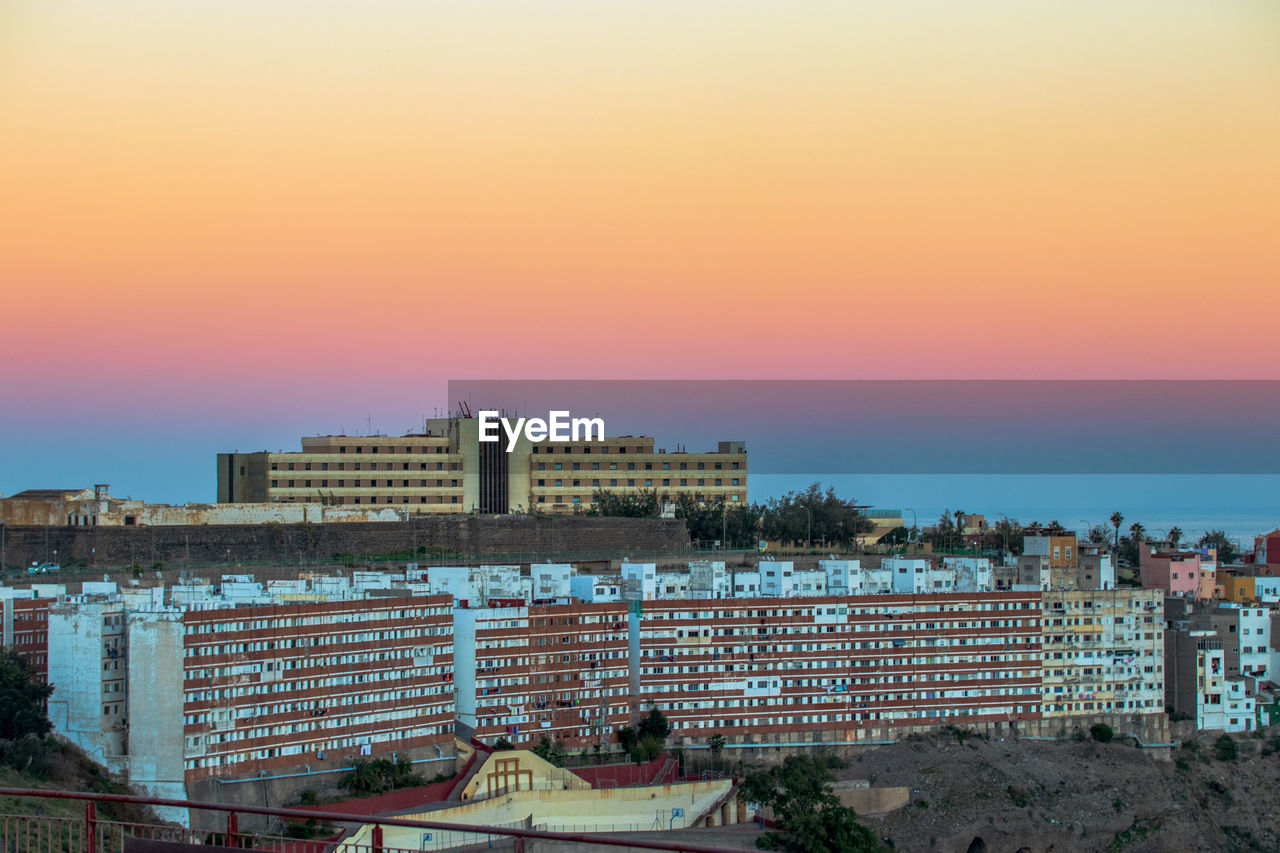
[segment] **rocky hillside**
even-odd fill
[[[1042,741],[985,739],[953,733],[882,746],[848,762],[840,777],[870,780],[873,785],[909,786],[912,804],[893,813],[863,820],[897,851],[988,851],[992,853],[1086,851],[1171,853],[1175,851],[1280,851],[1280,738],[1234,738],[1239,757],[1218,754],[1214,738],[1206,737],[1175,750],[1173,760],[1163,760],[1133,745],[1076,740]]]

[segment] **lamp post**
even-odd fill
[[[1004,547],[1002,555],[1002,560],[1005,559],[1009,551],[1009,532],[1011,525],[1009,519],[1005,513],[998,513],[1004,522],[1003,528],[1004,542]]]
[[[807,515],[807,548],[811,548],[811,525],[812,521],[810,508],[806,505],[805,508]]]

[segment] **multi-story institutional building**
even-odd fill
[[[1043,711],[1046,718],[1101,713],[1159,713],[1164,707],[1164,635],[1163,593],[1158,590],[1075,590],[1043,593]]]
[[[747,501],[747,455],[743,441],[720,442],[716,451],[695,453],[659,450],[651,436],[625,436],[579,441],[530,443],[522,434],[509,453],[504,443],[481,442],[477,418],[428,418],[423,433],[400,436],[333,436],[303,437],[301,452],[222,453],[218,455],[218,502],[315,502],[343,506],[389,506],[412,512],[450,513],[569,512],[590,507],[597,490],[616,491],[655,490],[662,499],[684,492],[733,503]]]

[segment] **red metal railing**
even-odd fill
[[[588,843],[607,846],[698,853],[724,853],[728,849],[671,840],[646,839],[633,834],[625,838],[591,833],[565,833],[506,826],[472,825],[392,817],[379,817],[306,809],[224,804],[144,796],[30,789],[0,788],[0,796],[43,799],[84,801],[84,819],[38,815],[0,815],[0,853],[122,853],[127,839],[135,838],[273,851],[277,853],[325,853],[335,847],[337,839],[303,839],[240,831],[239,816],[243,814],[263,815],[299,822],[313,821],[354,827],[373,824],[369,843],[358,846],[342,844],[342,853],[419,853],[382,846],[382,827],[391,826],[513,838],[516,853],[524,852],[526,839],[546,840],[565,844]],[[155,825],[109,821],[98,818],[96,804],[111,802],[225,813],[224,832],[197,831],[171,824]]]

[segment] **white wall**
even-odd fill
[[[130,782],[159,797],[183,799],[185,795],[184,771],[185,755],[183,672],[183,626],[180,610],[170,609],[129,614],[127,622],[129,657],[127,694],[129,715],[128,745]],[[157,806],[162,817],[189,826],[188,810]]]

